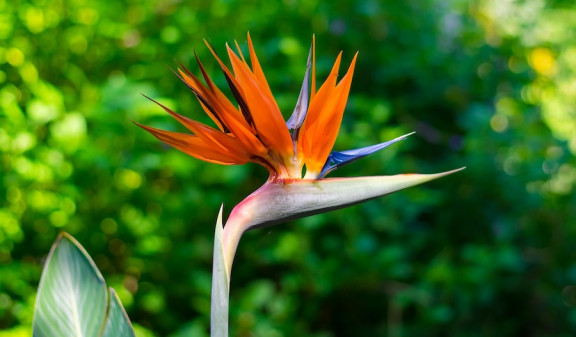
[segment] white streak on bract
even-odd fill
[[[248,197],[232,212],[231,217],[235,215],[241,215],[251,220],[242,222],[244,226],[243,230],[269,226],[295,219],[345,207],[382,196],[454,173],[464,168],[435,174],[404,174],[389,176],[382,176],[347,178],[333,178],[314,180],[296,180],[288,182],[268,182]]]
[[[381,176],[348,178],[300,179],[288,181],[269,181],[245,199],[233,209],[222,232],[222,247],[226,271],[229,280],[236,250],[242,234],[247,230],[280,224],[288,221],[353,205],[442,177],[464,169],[464,168],[435,174],[403,174],[391,176]]]

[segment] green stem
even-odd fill
[[[222,217],[222,209],[221,207],[216,226],[214,244],[213,267],[211,298],[211,337],[228,337],[228,323],[229,301],[229,275],[224,256]]]
[[[221,208],[216,227],[214,244],[211,309],[211,337],[228,337],[229,308],[229,292],[231,269],[235,253],[241,236],[245,230],[249,218],[242,212],[243,204],[241,203],[234,208],[224,228],[222,226],[222,210]]]
[[[242,204],[239,204],[234,208],[227,221],[223,231],[223,241],[224,259],[226,263],[226,269],[229,280],[230,279],[231,271],[235,255],[241,236],[245,232],[247,223],[249,222],[247,217],[242,214]]]

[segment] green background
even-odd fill
[[[356,51],[360,52],[347,108],[335,149],[342,150],[378,143],[415,130],[418,134],[338,171],[330,176],[355,176],[406,173],[431,173],[467,166],[464,172],[350,208],[248,233],[241,240],[231,279],[231,336],[573,336],[576,332],[576,83],[576,5],[571,1],[522,0],[297,1],[208,1],[0,0],[0,337],[30,336],[35,293],[44,259],[60,230],[73,234],[91,254],[110,285],[117,290],[140,336],[207,336],[213,228],[221,202],[227,212],[266,180],[266,170],[256,165],[220,166],[202,162],[163,145],[131,122],[135,121],[170,130],[183,130],[163,110],[140,95],[145,94],[194,119],[209,121],[188,89],[170,72],[180,60],[196,73],[194,50],[221,87],[226,83],[203,43],[205,37],[224,55],[224,44],[237,40],[245,48],[248,30],[280,107],[288,117],[297,99],[312,35],[316,34],[318,79],[325,78],[338,52],[343,49],[346,66]]]

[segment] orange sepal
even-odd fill
[[[250,153],[261,156],[267,152],[266,148],[254,134],[254,130],[246,121],[242,115],[227,98],[213,83],[205,72],[201,65],[201,69],[208,87],[204,86],[195,76],[188,71],[179,69],[181,78],[195,93],[205,111],[211,116],[218,116],[211,118],[218,124],[224,125],[230,132],[234,134]]]
[[[274,97],[271,91],[263,71],[259,62],[257,56],[253,47],[252,41],[249,32],[247,36],[249,51],[252,68],[252,72],[254,76],[260,85],[260,88],[265,91],[265,94],[271,97]],[[244,63],[246,62],[242,56]]]
[[[152,101],[161,107],[174,118],[194,134],[208,144],[212,143],[222,151],[246,152],[249,157],[248,153],[235,137],[228,135],[197,121],[188,118],[177,113],[156,101],[149,98]]]
[[[292,140],[290,134],[283,117],[263,75],[252,49],[251,50],[251,61],[257,68],[257,75],[251,71],[247,64],[242,61],[228,46],[227,48],[228,54],[235,74],[235,78],[242,90],[244,99],[247,105],[254,122],[257,132],[265,143],[273,150],[282,155],[293,156],[293,149]]]
[[[332,149],[338,134],[350,88],[357,55],[355,55],[346,74],[336,86],[337,71],[340,63],[340,54],[337,59],[331,72],[327,79],[311,101],[306,119],[302,127],[301,133],[298,144],[298,150],[304,157],[307,172],[319,173]]]
[[[186,134],[162,130],[137,123],[135,123],[153,135],[161,141],[189,155],[201,160],[213,163],[227,165],[244,164],[252,160],[244,151],[237,151],[238,147],[234,148],[222,149],[219,145],[216,149],[214,143],[208,142],[201,138],[190,134]]]

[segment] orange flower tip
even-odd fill
[[[183,65],[180,61],[177,61],[178,66],[177,71],[170,67],[169,68],[180,80],[186,83],[186,82],[183,76],[185,75],[190,77],[194,77],[194,75],[189,71],[187,67]]]
[[[137,122],[133,120],[131,121],[136,125],[149,132],[153,134],[154,134],[152,130],[155,129],[151,127]]]
[[[154,133],[154,131],[155,129],[151,127],[137,122],[133,120],[132,121],[133,123],[139,127],[143,129],[157,138],[159,137]]]
[[[144,93],[140,93],[142,96],[151,101],[155,103],[157,103],[156,101],[145,94]]]
[[[219,59],[217,56],[214,46],[213,47],[212,43],[205,39],[203,39],[205,44],[207,47],[216,58]]]

